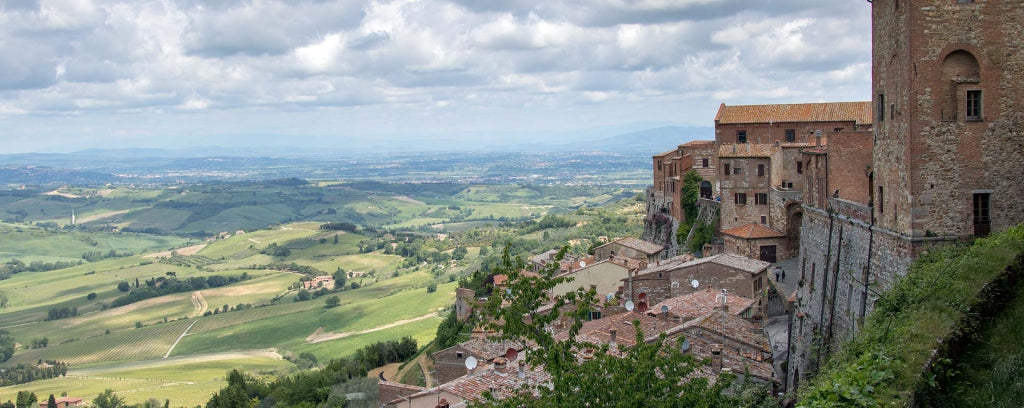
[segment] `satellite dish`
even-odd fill
[[[581,268],[586,267],[586,262],[584,261],[580,261],[580,266]]]
[[[687,338],[686,340],[684,337],[684,341],[681,344],[681,350],[684,352],[690,351],[691,345]]]
[[[506,351],[504,355],[507,361],[510,362],[515,361],[518,356],[518,351],[514,348],[509,347]]]
[[[646,302],[645,301],[641,301],[637,306],[637,309],[639,313],[643,313],[647,311],[648,307]]]
[[[468,370],[472,370],[476,368],[478,364],[478,362],[476,358],[472,356],[469,356],[465,361],[465,365]]]
[[[627,311],[632,311],[634,308],[634,303],[630,300],[625,303],[625,307]]]
[[[699,285],[699,281],[695,279],[694,278],[691,282],[691,286],[696,289]]]
[[[663,314],[667,314],[669,310],[669,307],[666,305],[662,305],[661,308],[661,313]]]

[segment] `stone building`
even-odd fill
[[[431,354],[436,372],[436,379],[439,384],[443,384],[465,375],[467,371],[465,363],[469,357],[473,357],[482,365],[492,361],[498,357],[504,356],[509,348],[513,348],[520,352],[524,347],[520,342],[494,340],[479,338],[475,338],[470,340]]]
[[[612,258],[627,258],[644,262],[648,264],[655,263],[662,258],[663,247],[659,245],[636,238],[630,237],[619,239],[597,247],[594,250],[594,256],[596,261],[602,261]]]
[[[626,264],[613,259],[609,259],[584,266],[578,270],[563,274],[558,276],[573,278],[569,281],[561,283],[551,289],[551,296],[561,296],[580,288],[587,290],[594,287],[598,295],[614,294],[620,285],[620,281],[628,276],[631,270]],[[637,267],[631,269],[635,272]]]
[[[771,262],[791,258],[797,255],[803,212],[800,207],[806,189],[805,162],[802,150],[819,148],[830,142],[842,142],[848,135],[865,132],[873,128],[871,102],[831,102],[826,103],[720,106],[715,122],[721,185],[721,203],[720,228],[724,231],[757,223],[771,232],[772,243],[755,242],[738,234],[727,234],[725,240],[748,240],[741,245],[725,245],[724,249]],[[762,240],[768,236],[759,233],[753,240]]]
[[[650,306],[674,297],[691,293],[707,288],[726,289],[729,293],[760,301],[763,297],[762,293],[768,282],[767,271],[769,263],[729,253],[725,253],[681,263],[667,262],[649,268],[636,275],[628,277],[622,281],[624,298],[638,304],[643,300]]]
[[[929,247],[988,234],[1024,222],[1024,179],[1024,92],[1024,54],[1019,52],[1024,34],[1024,8],[1017,1],[922,0],[876,0],[864,6],[872,7],[874,132],[845,138],[841,144],[832,135],[827,146],[804,151],[804,159],[809,167],[800,250],[800,287],[795,295],[796,313],[792,323],[788,385],[795,388],[809,374],[818,371],[822,357],[831,353],[857,330],[881,293],[906,272],[910,262]]]

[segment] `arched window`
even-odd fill
[[[982,120],[982,93],[980,87],[980,69],[978,61],[970,52],[960,49],[951,52],[943,59],[941,67],[942,74],[940,80],[944,82],[944,87],[938,88],[946,90],[937,95],[940,103],[936,105],[941,109],[940,118],[945,121],[968,120]]]

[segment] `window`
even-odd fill
[[[757,171],[757,175],[761,177],[763,177],[765,174],[765,168],[764,164],[758,164]]]
[[[738,130],[737,133],[737,143],[747,143],[747,135],[746,130]]]
[[[733,170],[733,174],[737,175],[742,174],[742,168],[738,167],[734,167]]]
[[[785,132],[785,141],[790,143],[795,142],[795,129],[786,129]]]
[[[761,215],[760,218],[760,223],[763,224],[767,224],[767,217],[765,215]]]
[[[456,352],[456,357],[458,358],[462,358],[463,356],[463,352],[459,351]]]
[[[709,159],[707,158],[703,158],[702,160],[701,158],[702,167],[706,168],[709,167]]]
[[[768,203],[768,194],[766,193],[756,193],[755,196],[755,204],[760,205],[767,205]]]
[[[730,163],[724,163],[724,173],[725,175],[729,175],[730,173]]]
[[[991,229],[990,206],[990,193],[977,193],[973,195],[973,216],[975,236],[983,237],[988,235]]]
[[[879,213],[884,213],[884,187],[880,186],[878,188],[877,200],[875,201],[878,203]]]
[[[802,174],[803,170],[803,162],[801,161],[797,161],[797,172],[798,174]]]
[[[966,95],[967,99],[966,112],[966,120],[982,120],[982,90],[968,90]]]
[[[734,197],[735,204],[740,205],[746,205],[746,194],[744,193],[736,193],[735,192]]]
[[[657,165],[658,171],[662,171],[663,170],[662,166],[664,165],[660,159],[658,162],[657,160]]]
[[[879,122],[884,121],[885,113],[885,94],[878,94],[877,117]]]

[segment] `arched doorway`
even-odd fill
[[[699,190],[700,198],[709,199],[713,199],[713,195],[712,186],[710,182],[705,180],[701,182]]]
[[[802,212],[802,206],[798,203],[794,202],[786,207],[786,229],[785,233],[790,244],[789,247],[793,252],[795,254],[799,247],[800,243],[800,239],[803,213]]]

